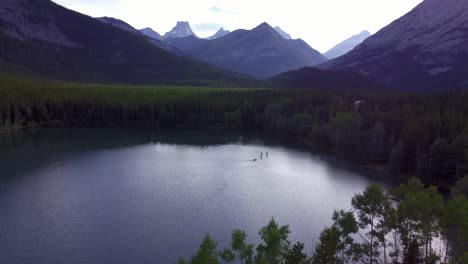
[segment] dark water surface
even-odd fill
[[[350,208],[350,198],[373,181],[340,162],[328,159],[282,142],[243,132],[176,130],[155,131],[140,129],[94,129],[47,129],[0,136],[0,263],[68,264],[79,263],[97,264],[106,263],[173,263],[181,256],[188,257],[196,251],[204,234],[209,231],[221,247],[227,246],[232,229],[239,228],[245,229],[249,236],[249,242],[258,242],[258,231],[273,215],[280,224],[289,224],[292,231],[291,240],[306,242],[307,252],[311,253],[322,229],[330,223],[333,210]],[[269,151],[269,158],[259,159],[260,152]],[[249,161],[258,158],[257,162]]]

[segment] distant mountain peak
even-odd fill
[[[338,70],[354,71],[363,73],[370,78],[383,83],[391,87],[410,89],[446,89],[463,85],[468,81],[467,73],[468,65],[468,0],[425,0],[411,11],[374,34],[350,52],[345,55],[326,63],[320,67]]]
[[[372,35],[366,29],[358,34],[354,35],[351,37],[338,44],[324,54],[328,59],[333,59],[341,56],[345,54],[354,49],[354,48],[360,44],[369,37]]]
[[[237,30],[219,39],[211,40],[189,37],[170,39],[165,40],[171,45],[182,50],[191,56],[201,59],[201,60],[234,72],[245,74],[259,78],[266,78],[282,72],[307,66],[314,66],[326,61],[325,57],[302,40],[291,40],[283,38],[278,32],[267,23],[263,23],[251,30]]]
[[[283,38],[288,39],[292,39],[291,35],[290,35],[283,30],[278,26],[277,26],[274,28]]]
[[[151,27],[146,27],[148,28],[140,29],[140,32],[149,37],[154,39],[161,40],[162,38],[160,34],[152,29]]]
[[[225,30],[222,26],[213,36],[207,38],[210,40],[215,39],[217,39],[223,37],[231,32],[229,30]]]
[[[265,29],[274,30],[273,27],[266,22],[264,22],[262,23],[253,29],[254,30]]]
[[[358,34],[361,35],[367,35],[368,37],[372,35],[371,34],[368,30],[364,30],[360,33]]]
[[[264,22],[259,25],[251,30],[252,33],[257,34],[264,34],[274,36],[280,36],[280,35],[272,26],[265,22]]]
[[[163,38],[165,39],[168,38],[177,38],[184,37],[188,36],[195,35],[195,34],[191,28],[189,22],[185,21],[178,21],[175,27],[170,31],[165,34]]]

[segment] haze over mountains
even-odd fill
[[[415,90],[419,90],[461,87],[468,87],[468,0],[426,0],[410,12],[370,37],[348,54],[328,62],[321,66],[322,68],[358,72],[367,76],[372,79],[383,83],[391,87]]]
[[[362,32],[349,38],[338,44],[324,54],[327,59],[333,59],[341,56],[347,53],[353,49],[360,44],[371,35],[368,31],[362,31]]]

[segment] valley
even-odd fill
[[[185,264],[215,264],[226,263],[259,264],[464,264],[468,262],[468,0],[395,0],[342,2],[324,1],[277,1],[266,4],[259,1],[174,1],[0,0],[0,209],[0,263],[16,264],[109,263],[172,263]]]

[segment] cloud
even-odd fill
[[[216,6],[211,6],[209,9],[210,12],[216,14],[237,14],[239,13],[231,10],[228,10],[219,6],[215,5]]]
[[[217,6],[213,6],[210,8],[210,12],[217,13],[223,13],[224,11],[221,7]]]
[[[206,22],[206,23],[195,24],[193,27],[196,31],[216,31],[223,27],[224,26],[217,23]]]

